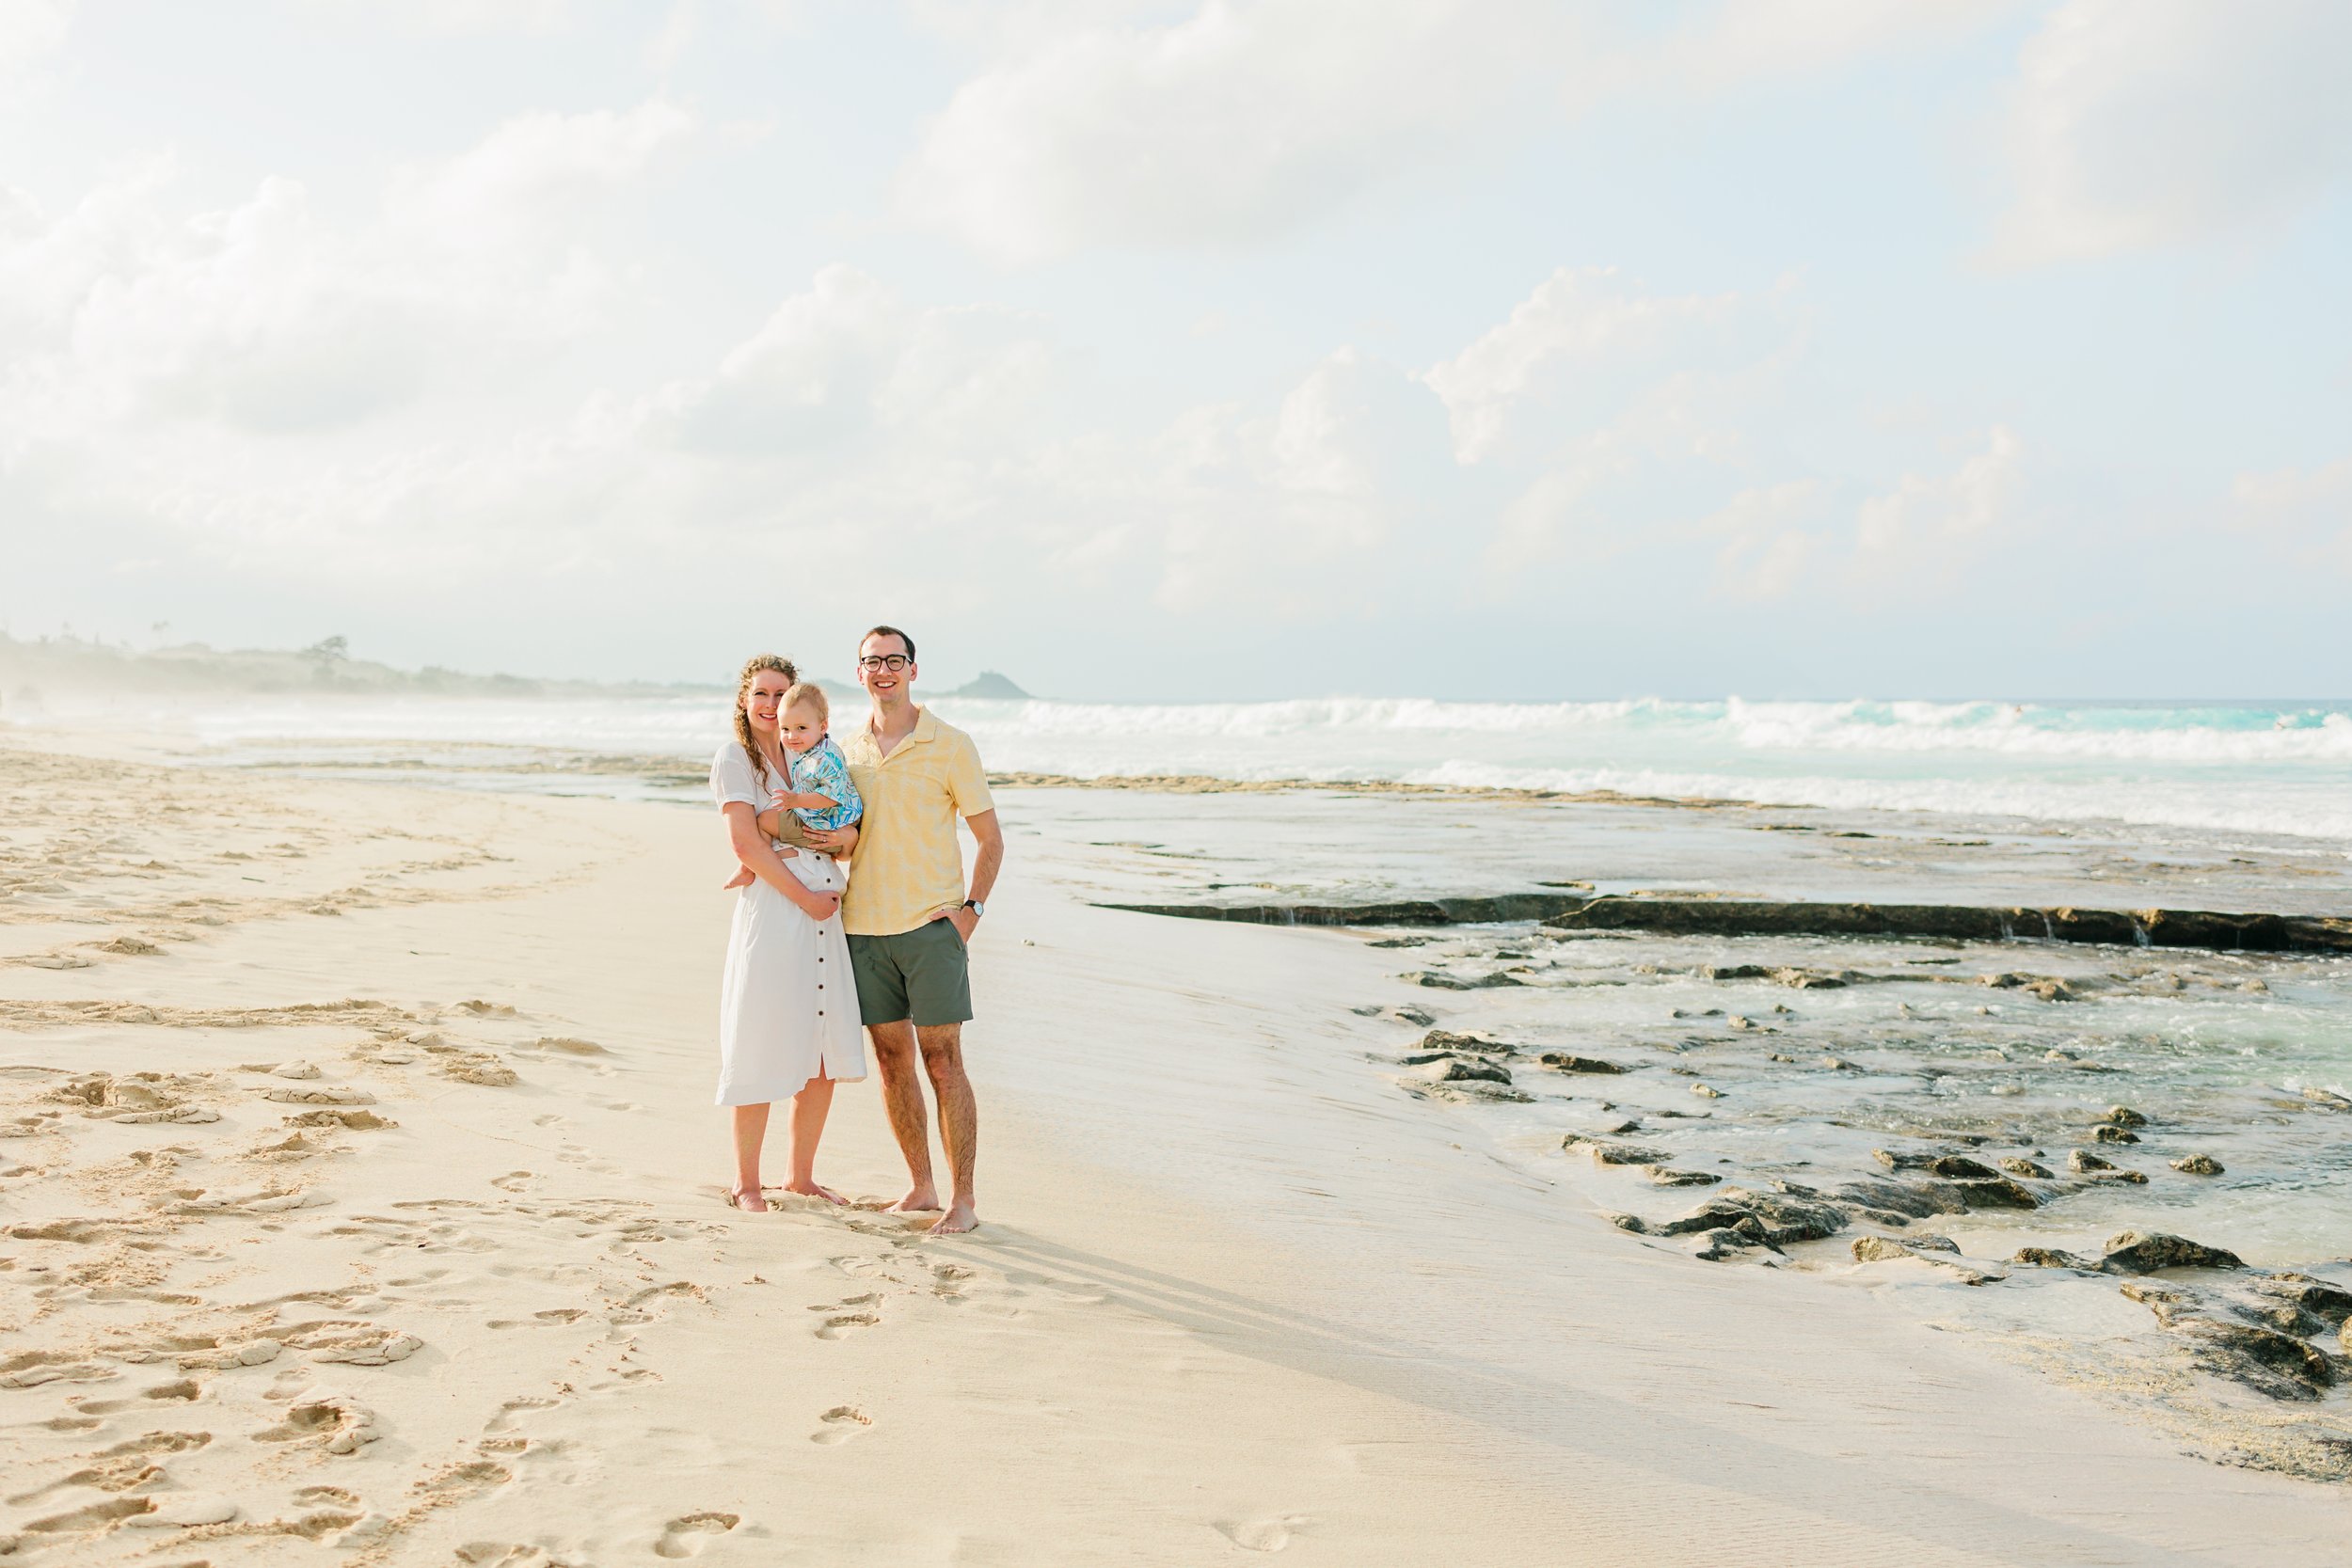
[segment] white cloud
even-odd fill
[[[42,61],[64,46],[81,0],[7,0],[0,4],[0,81],[5,81]]]
[[[1705,97],[1761,81],[1799,79],[1825,74],[1872,57],[1951,40],[2021,8],[2026,0],[1718,0],[1694,19],[1658,35],[1628,40],[1587,63],[1572,64],[1571,99],[1611,90],[1629,93],[1670,89]]]
[[[1822,486],[1819,480],[1807,478],[1742,490],[1725,506],[1695,526],[1700,537],[1722,540],[1714,558],[1711,589],[1718,596],[1756,600],[1781,597],[1795,588],[1831,544],[1826,530],[1802,525],[1819,521]]]
[[[1514,0],[1207,0],[1177,23],[1024,29],[1025,52],[964,83],[930,127],[900,180],[901,203],[910,215],[1002,261],[1033,261],[1093,245],[1187,245],[1264,239],[1341,204],[1492,112],[1562,32],[1557,8]]]
[[[2012,431],[1996,425],[1984,436],[1984,448],[1947,473],[1935,475],[1905,474],[1891,489],[1862,501],[1857,516],[1855,567],[1864,577],[1882,578],[1899,573],[1933,578],[1953,577],[1996,548],[2012,522],[2012,508],[2021,488],[2026,447]]]
[[[2325,566],[2352,577],[2352,457],[2308,470],[2292,469],[2239,476],[2233,488],[2232,524],[2236,531],[2253,536],[2269,550],[2302,564]]]
[[[2338,0],[2266,0],[2226,7],[2204,0],[2067,0],[2025,46],[2005,135],[2016,196],[1997,231],[1997,256],[2021,264],[2084,258],[2201,237],[2290,214],[2352,172],[2352,93],[2344,89],[2345,62],[2352,59],[2352,8]]]
[[[1037,320],[1002,309],[913,307],[875,278],[845,265],[820,270],[808,291],[786,300],[757,331],[725,356],[713,377],[666,388],[659,400],[660,415],[682,446],[715,451],[774,453],[821,449],[834,455],[879,439],[904,439],[931,451],[972,451],[1017,437],[1023,423],[1040,413],[1051,356]]]
[[[400,169],[373,218],[344,227],[322,217],[301,183],[271,176],[234,206],[192,214],[174,210],[175,169],[164,159],[93,191],[71,211],[49,220],[24,196],[0,197],[0,406],[10,445],[71,438],[113,420],[184,417],[258,430],[326,429],[406,404],[428,386],[459,383],[520,345],[548,342],[583,325],[614,290],[611,271],[574,233],[584,196],[627,180],[690,124],[683,112],[657,101],[625,114],[521,116],[453,159]]]
[[[1555,424],[1561,421],[1560,402],[1579,405],[1586,415],[1614,416],[1635,385],[1655,382],[1699,360],[1718,361],[1725,333],[1748,303],[1738,294],[1656,296],[1613,268],[1560,269],[1545,281],[1503,321],[1451,359],[1431,367],[1423,377],[1447,405],[1457,459],[1469,465],[1494,456],[1513,434],[1515,421],[1548,408]]]

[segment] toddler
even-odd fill
[[[829,735],[829,702],[821,687],[804,681],[788,689],[778,711],[778,736],[786,753],[793,789],[772,791],[772,806],[791,810],[806,828],[834,831],[858,822],[863,816],[863,800],[849,772],[844,755]],[[726,886],[730,888],[747,885],[754,875],[745,867]]]

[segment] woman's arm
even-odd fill
[[[860,836],[860,823],[853,822],[834,830],[809,829],[803,842],[807,847],[829,854],[837,860],[847,860],[852,855]]]
[[[770,835],[761,830],[755,809],[747,802],[730,800],[723,808],[728,826],[731,847],[743,865],[816,920],[827,919],[838,907],[838,895],[814,893],[800,882],[771,846]]]

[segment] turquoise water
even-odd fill
[[[1202,774],[1239,779],[1387,780],[1456,785],[1702,796],[1838,808],[1876,808],[2299,835],[2352,848],[2352,703],[2262,701],[2208,703],[1637,700],[1540,704],[1333,696],[1280,702],[1168,705],[940,700],[937,711],[974,733],[992,769],[1079,775]],[[726,733],[727,699],[718,693],[607,700],[236,698],[183,705],[159,720],[164,735],[218,757],[325,760],[312,747],[385,761],[433,760],[433,747],[660,759],[692,768]],[[18,729],[107,717],[103,709],[53,700],[48,710],[14,717]]]

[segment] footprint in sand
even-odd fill
[[[1216,1528],[1235,1544],[1247,1550],[1268,1553],[1283,1550],[1291,1544],[1294,1534],[1311,1522],[1307,1515],[1287,1515],[1280,1518],[1218,1523]]]
[[[837,1314],[829,1318],[815,1331],[818,1338],[830,1340],[840,1339],[859,1330],[876,1325],[880,1321],[880,1315],[869,1310]]]
[[[485,1424],[485,1433],[497,1433],[512,1430],[520,1413],[554,1408],[563,1402],[553,1398],[525,1396],[508,1400],[501,1407],[499,1412]]]
[[[535,1173],[526,1170],[516,1170],[491,1180],[490,1184],[496,1188],[511,1193],[521,1192],[532,1180]]]
[[[839,1405],[824,1413],[819,1418],[822,1424],[818,1432],[811,1434],[811,1441],[822,1445],[835,1445],[853,1437],[873,1425],[873,1418],[854,1406]]]
[[[515,1476],[504,1466],[489,1460],[476,1460],[455,1464],[414,1483],[411,1490],[425,1506],[437,1507],[462,1502],[511,1482]]]
[[[667,1559],[681,1559],[698,1555],[707,1544],[709,1537],[732,1531],[740,1522],[740,1515],[727,1513],[706,1512],[687,1514],[668,1522],[653,1548],[656,1555]]]

